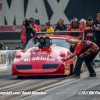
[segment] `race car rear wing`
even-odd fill
[[[59,32],[56,31],[54,32],[36,32],[37,36],[39,34],[43,35],[48,34],[61,35],[70,35],[70,33],[82,33],[83,40],[84,38],[84,31],[57,31]]]

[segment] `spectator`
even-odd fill
[[[85,19],[81,19],[80,22],[80,26],[82,26],[83,30],[86,26],[86,20]]]
[[[52,27],[50,22],[46,22],[46,32],[54,32],[54,29]],[[47,34],[44,36],[51,36],[51,34]]]
[[[96,43],[99,47],[100,49],[100,13],[98,13],[97,16],[97,20],[94,24],[95,34],[96,39]]]
[[[95,42],[99,47],[100,49],[100,13],[98,13],[96,17],[97,20],[94,24],[95,36]],[[98,62],[99,61],[100,61],[100,60],[96,60],[94,60]],[[99,56],[100,58],[100,54],[99,52]]]
[[[58,31],[66,31],[67,29],[66,25],[64,23],[64,18],[60,18],[55,30]]]
[[[94,40],[94,31],[93,24],[93,20],[91,16],[89,16],[87,20],[87,24],[84,30],[85,34],[85,40],[95,41]]]
[[[76,31],[82,31],[83,29],[79,24],[78,20],[76,19],[78,18],[74,18],[72,21],[71,25],[68,29],[68,31],[75,31],[72,33],[69,34],[72,36],[74,36],[80,39],[82,39],[82,35],[83,36],[81,32],[75,32]]]

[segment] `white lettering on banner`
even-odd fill
[[[53,15],[50,21],[51,21],[52,24],[55,24],[55,21],[57,23],[60,17],[63,17],[66,23],[69,23],[69,21],[67,17],[65,16],[64,11],[66,7],[68,4],[69,0],[60,0],[58,4],[57,0],[48,0],[49,3],[53,11]]]
[[[56,61],[56,59],[52,58],[40,57],[34,57],[31,59],[32,58],[28,58],[24,59],[24,61],[28,61],[32,60],[32,61],[36,60],[40,60],[41,62],[41,60],[45,61],[43,60],[50,61]]]
[[[0,12],[0,18],[2,16],[2,20],[3,20],[4,20],[4,17],[4,15],[7,21],[8,25],[13,25],[14,19],[14,17],[16,21],[16,25],[21,25],[24,19],[24,14],[23,5],[24,5],[22,0],[12,0],[10,10],[9,8],[6,0],[2,0],[2,15],[1,14]],[[3,22],[3,23],[0,23],[1,26],[3,24],[4,26],[4,22],[4,21],[3,21]]]
[[[60,17],[64,17],[66,23],[70,23],[64,12],[65,9],[68,4],[69,0],[60,0],[58,4],[57,0],[47,0],[49,5],[53,12],[53,15],[49,14],[51,15],[48,15],[49,12],[45,6],[44,1],[45,0],[28,0],[28,5],[26,6],[28,7],[24,7],[24,0],[12,0],[10,8],[9,7],[7,3],[7,0],[0,0],[0,4],[2,4],[2,10],[0,10],[0,25],[5,25],[5,21],[4,19],[5,17],[8,25],[13,25],[15,19],[16,25],[22,25],[24,19],[32,17],[36,20],[39,20],[40,22],[40,24],[45,24],[45,21],[46,23],[49,19],[48,16],[51,16],[51,19],[50,20],[52,24],[56,24],[58,21]],[[24,16],[24,9],[26,8],[26,14]],[[37,13],[36,11],[37,9]]]
[[[29,0],[28,3],[27,9],[26,16],[25,18],[29,18],[32,17],[37,20],[38,18],[40,22],[40,23],[44,24],[46,24],[44,23],[48,21],[48,16],[47,15],[45,6],[43,0]],[[36,8],[38,12],[35,12]],[[18,0],[16,0],[16,1],[17,1]]]
[[[13,26],[12,30],[13,29],[16,31],[21,31],[22,27],[20,26]]]

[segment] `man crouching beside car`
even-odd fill
[[[67,39],[66,41],[73,44],[76,44],[74,51],[72,54],[72,55],[65,59],[61,59],[64,61],[70,60],[71,59],[75,57],[76,55],[77,57],[77,59],[76,64],[74,70],[74,76],[76,77],[80,77],[80,73],[83,60],[85,62],[87,67],[90,74],[89,77],[96,77],[96,74],[91,64],[92,61],[96,56],[98,54],[99,48],[95,43],[87,40],[81,40],[71,41]]]

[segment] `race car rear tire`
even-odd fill
[[[22,79],[24,77],[22,76],[17,76],[18,79]]]

